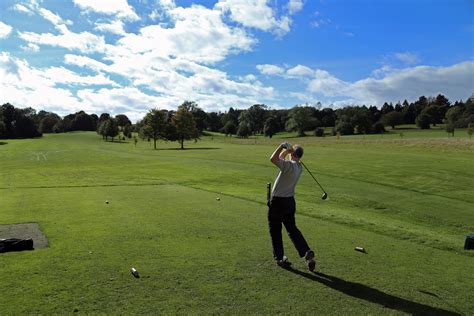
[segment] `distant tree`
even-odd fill
[[[338,121],[337,121],[333,131],[334,136],[335,135],[338,133],[342,135],[353,135],[354,133],[354,127],[349,120],[340,120]]]
[[[380,122],[377,122],[373,124],[371,128],[373,134],[374,133],[379,134],[383,134],[385,132],[385,128],[384,124]]]
[[[251,129],[248,122],[246,121],[242,121],[241,123],[240,121],[237,131],[237,136],[244,138],[246,138],[251,135]]]
[[[417,116],[416,121],[416,125],[422,129],[428,129],[430,128],[431,118],[429,114],[428,115],[426,111],[423,111]]]
[[[122,131],[124,136],[128,138],[132,138],[132,125],[130,124],[128,124],[124,126]]]
[[[245,131],[247,135],[244,136],[247,137],[252,134],[256,131],[256,128],[254,124],[255,121],[248,110],[244,110],[242,111],[241,111],[239,116],[238,121],[237,135],[242,137],[242,135],[239,135],[239,130]]]
[[[3,120],[5,127],[6,132],[4,134],[6,135],[5,138],[15,138],[15,130],[14,123],[16,119],[17,113],[15,107],[9,103],[8,103],[1,105],[0,111],[0,115],[3,119]]]
[[[119,127],[123,127],[127,125],[131,125],[131,121],[129,119],[125,114],[119,114],[115,116],[115,121],[116,119],[117,124]]]
[[[166,111],[157,109],[151,109],[146,115],[142,122],[143,124],[142,129],[141,127],[140,133],[144,138],[153,139],[154,143],[154,149],[157,149],[156,144],[157,140],[162,139],[166,139]]]
[[[42,118],[39,124],[39,131],[43,133],[51,133],[53,132],[53,128],[61,119],[59,118],[55,115],[47,115]]]
[[[211,113],[207,113],[207,117],[206,122],[207,120],[207,129],[213,132],[218,132],[223,126],[221,123],[219,114],[215,112],[209,112]]]
[[[267,118],[264,125],[264,135],[270,138],[271,139],[273,135],[277,133],[278,129],[278,125],[277,120],[275,117],[271,116]]]
[[[196,127],[199,132],[200,136],[204,130],[208,128],[207,123],[208,115],[201,108],[200,109],[196,103],[192,102],[192,107],[190,107],[190,112],[191,112],[196,123]]]
[[[286,123],[286,131],[296,131],[298,136],[305,136],[305,131],[315,129],[320,123],[312,115],[312,108],[308,107],[295,107],[290,110],[288,120]]]
[[[397,102],[395,106],[394,111],[398,112],[402,112],[403,107],[402,106],[400,102],[401,101]]]
[[[112,118],[110,118],[104,122],[104,130],[106,137],[111,137],[112,139],[113,142],[114,140],[114,138],[118,135],[119,129],[118,131],[118,126],[116,120]]]
[[[38,128],[34,120],[34,116],[36,115],[36,111],[31,108],[23,108],[25,109],[15,108],[12,104],[7,103],[0,106],[0,117],[2,120],[2,137],[7,138],[24,138],[39,137],[43,135],[38,131]]]
[[[184,141],[192,139],[197,140],[199,136],[199,132],[196,126],[196,123],[194,117],[191,112],[187,104],[183,102],[183,104],[179,106],[175,114],[172,118],[172,122],[175,127],[176,135],[176,139],[180,144],[182,149],[184,149]]]
[[[463,117],[464,109],[460,106],[453,106],[446,112],[445,116],[445,120],[446,124],[454,125],[452,126],[454,127],[459,127],[463,125],[461,121],[462,115]]]
[[[393,111],[386,114],[382,117],[382,122],[384,125],[388,125],[392,127],[392,129],[395,129],[395,126],[403,123],[403,115],[401,112]]]
[[[236,110],[235,110],[231,107],[230,107],[228,112],[223,115],[222,114],[221,121],[222,126],[225,126],[228,121],[233,121],[236,126],[240,115],[240,112],[242,111]]]
[[[336,131],[341,133],[343,135],[352,134],[356,132],[361,134],[370,133],[373,123],[371,119],[371,113],[369,109],[365,106],[350,106],[336,110],[337,118],[336,126]],[[352,132],[348,132],[351,130],[352,128]]]
[[[61,120],[58,120],[54,126],[53,125],[52,132],[57,133],[61,133],[65,132],[64,124],[63,120],[59,119]]]
[[[15,137],[18,138],[22,138],[41,137],[42,135],[38,130],[38,129],[32,117],[30,116],[19,115],[16,120],[15,123]]]
[[[418,114],[414,103],[409,104],[405,99],[403,106],[402,112],[404,116],[404,123],[409,124],[415,124],[415,121]]]
[[[445,129],[448,134],[451,134],[451,136],[454,136],[455,128],[455,126],[453,122],[447,122],[445,126]]]
[[[382,115],[384,115],[391,112],[395,110],[391,102],[389,105],[387,102],[385,102],[382,107],[381,110]]]
[[[72,121],[72,125],[71,130],[76,131],[92,131],[96,130],[96,128],[95,123],[93,118],[83,111],[81,111],[76,113]]]
[[[4,123],[1,117],[0,118],[0,139],[6,138],[6,128]]]
[[[335,125],[336,118],[336,114],[334,110],[330,108],[325,108],[321,110],[321,118],[320,118],[322,126],[325,127],[334,127]]]
[[[323,137],[324,135],[324,128],[320,128],[322,127],[316,129],[314,134],[315,134],[316,137]]]
[[[368,108],[370,115],[370,121],[373,122],[379,122],[382,116],[382,114],[380,110],[376,107],[375,106],[371,106]]]
[[[266,120],[267,112],[267,106],[263,104],[254,104],[246,111],[248,112],[252,129],[252,134],[263,134],[264,124]]]
[[[236,134],[237,130],[237,126],[234,121],[230,120],[229,120],[222,129],[222,131],[226,136],[231,135],[232,135]]]

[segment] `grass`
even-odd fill
[[[474,231],[474,159],[474,142],[464,133],[456,133],[453,139],[437,131],[404,130],[403,139],[396,134],[346,137],[296,138],[291,134],[280,134],[270,140],[259,136],[245,140],[212,134],[195,143],[184,143],[188,150],[175,150],[177,143],[160,143],[156,151],[146,142],[111,143],[103,141],[94,133],[57,134],[31,140],[6,140],[0,149],[0,224],[38,222],[49,239],[50,247],[33,251],[1,254],[2,276],[0,290],[9,297],[0,301],[1,314],[105,313],[110,314],[243,314],[426,314],[470,314],[474,308],[470,292],[474,286],[470,273],[474,253],[462,249],[465,235]],[[308,174],[303,174],[297,189],[297,223],[317,253],[318,273],[309,274],[285,235],[286,253],[294,263],[294,270],[282,270],[273,263],[266,221],[265,184],[275,179],[276,171],[267,158],[283,138],[305,146],[304,161],[329,193],[328,201],[320,201],[320,191]],[[128,270],[133,266],[141,273],[141,279],[134,279]],[[355,246],[366,247],[368,254],[353,251]]]

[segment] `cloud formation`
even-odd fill
[[[10,34],[12,30],[12,28],[11,26],[0,21],[0,39],[2,39],[7,38]]]
[[[128,4],[127,0],[73,0],[74,4],[86,12],[92,12],[106,15],[111,16],[115,16],[122,19],[126,19],[132,21],[136,21],[140,19],[133,8]]]
[[[459,100],[468,97],[467,93],[474,90],[474,61],[467,61],[445,67],[423,66],[410,67],[398,69],[386,67],[373,72],[378,75],[351,82],[342,80],[325,70],[319,69],[314,69],[301,65],[286,69],[276,65],[262,65],[256,67],[263,73],[269,75],[277,75],[285,78],[302,80],[306,85],[307,95],[295,92],[291,93],[303,101],[326,98],[336,104],[367,104],[379,106],[385,102],[396,102],[406,99],[413,101],[422,95],[431,96],[442,94],[453,100]]]

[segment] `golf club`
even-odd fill
[[[301,163],[311,176],[319,186],[322,190],[323,191],[322,200],[326,200],[328,196],[328,195],[325,191],[323,187],[321,185],[313,175],[311,172],[302,161],[300,161]]]

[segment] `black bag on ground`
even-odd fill
[[[12,251],[33,250],[33,240],[31,239],[23,239],[11,238],[9,239],[0,239],[0,253],[2,253]]]

